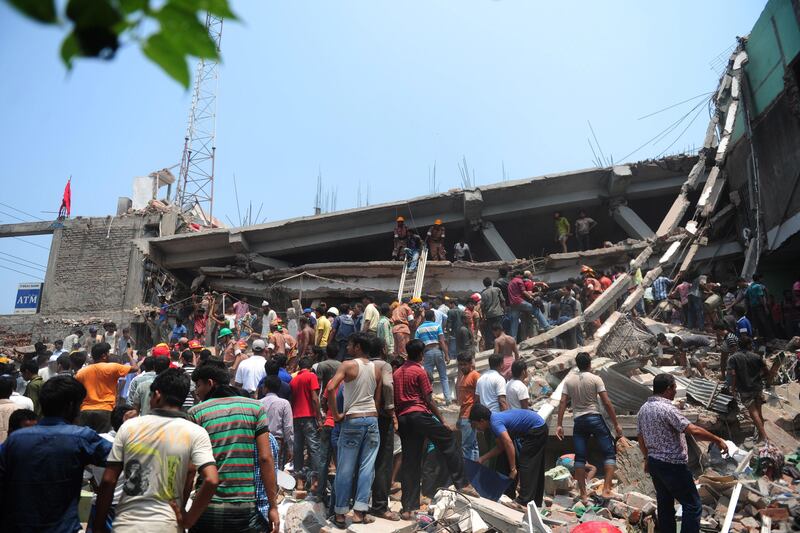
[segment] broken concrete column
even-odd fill
[[[482,226],[481,232],[486,243],[499,260],[511,262],[517,259],[514,253],[508,245],[495,227],[491,222],[484,222]]]
[[[651,228],[641,219],[636,212],[626,205],[621,204],[612,208],[611,213],[614,219],[631,238],[642,240],[653,238],[655,234]]]

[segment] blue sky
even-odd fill
[[[265,204],[261,215],[270,221],[312,213],[317,172],[321,169],[325,186],[337,189],[337,208],[355,207],[360,182],[363,200],[377,203],[430,193],[428,170],[436,162],[439,191],[461,186],[457,164],[464,155],[479,184],[501,181],[503,164],[509,180],[589,167],[594,158],[587,142],[590,120],[606,157],[618,161],[687,113],[699,99],[643,120],[637,118],[714,89],[718,76],[710,64],[750,30],[763,7],[764,1],[578,2],[539,2],[518,0],[291,2],[231,2],[243,22],[226,22],[222,36],[223,64],[219,87],[217,133],[217,176],[214,214],[224,221],[238,220],[232,180],[235,173],[241,203]],[[191,95],[145,59],[135,46],[126,47],[113,62],[79,61],[69,74],[57,57],[63,29],[43,27],[21,18],[0,2],[0,99],[3,103],[0,223],[55,217],[67,176],[73,175],[73,215],[112,215],[118,196],[131,196],[131,178],[179,163]],[[27,242],[0,238],[0,312],[11,312],[17,283],[32,280],[47,263],[49,237],[26,237]],[[704,107],[692,125],[686,119],[674,132],[628,157],[632,161],[674,152],[701,143],[708,117]]]

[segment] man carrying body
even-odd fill
[[[660,533],[675,533],[676,527],[674,501],[678,500],[682,507],[681,533],[697,533],[700,529],[700,520],[702,513],[702,503],[696,487],[694,478],[688,467],[688,454],[685,434],[690,434],[697,439],[713,442],[727,455],[727,446],[724,440],[702,428],[690,423],[672,403],[677,390],[674,376],[665,373],[655,376],[653,383],[653,395],[647,400],[638,413],[638,444],[645,459],[644,472],[650,474],[656,490],[658,509],[658,521],[657,528]]]
[[[492,329],[492,333],[494,340],[494,353],[502,357],[502,365],[499,371],[505,380],[511,378],[511,367],[514,362],[519,359],[518,347],[514,338],[504,332],[501,325],[495,324]]]
[[[403,260],[403,253],[406,246],[408,234],[408,229],[404,222],[404,217],[398,216],[396,220],[396,225],[393,236],[393,245],[392,260]]]
[[[761,356],[752,352],[752,342],[750,338],[742,336],[738,343],[740,349],[728,357],[726,366],[729,386],[732,396],[738,394],[742,403],[747,409],[758,431],[760,442],[767,439],[762,408],[764,402],[763,395],[763,380],[768,379],[769,371]]]
[[[254,473],[257,460],[260,467],[260,475],[267,493],[270,508],[269,517],[273,530],[277,531],[278,514],[276,504],[277,485],[274,470],[274,458],[270,449],[268,421],[265,409],[259,401],[240,396],[234,388],[228,386],[230,375],[225,367],[215,362],[201,366],[193,372],[192,377],[199,403],[189,410],[189,418],[206,430],[211,441],[220,481],[208,507],[198,520],[191,533],[226,531],[246,531],[259,521],[260,515],[256,507],[255,482]],[[260,523],[260,530],[266,525]]]
[[[375,519],[368,514],[371,489],[375,474],[375,463],[379,446],[378,415],[382,400],[382,373],[369,358],[373,340],[366,334],[360,332],[352,335],[348,341],[348,352],[352,359],[343,362],[326,387],[328,404],[335,422],[341,422],[337,456],[337,469],[334,485],[335,492],[334,521],[337,527],[345,528],[345,515],[349,512],[351,495],[354,495],[354,523],[372,523]],[[341,414],[335,400],[338,388],[344,381],[344,406]]]
[[[530,500],[541,506],[544,493],[545,449],[547,444],[548,428],[543,418],[532,410],[514,409],[495,414],[483,405],[473,405],[469,417],[474,430],[486,432],[490,430],[500,444],[477,460],[482,464],[493,458],[504,454],[506,468],[501,467],[501,470],[507,470],[509,478],[519,481],[519,493],[516,494],[516,483],[512,484],[507,494],[515,494],[514,508],[524,511]],[[515,442],[517,442],[519,453],[517,458]]]
[[[449,353],[444,338],[442,327],[435,322],[435,315],[434,311],[429,309],[425,311],[425,321],[420,324],[415,333],[415,339],[421,340],[424,345],[424,354],[423,365],[426,371],[432,374],[434,369],[438,370],[442,389],[446,406],[451,403],[449,380],[447,374],[447,365],[449,362]]]
[[[122,425],[116,435],[98,493],[94,528],[95,532],[106,532],[106,519],[119,476],[125,471],[125,481],[121,498],[115,509],[113,528],[115,533],[131,533],[145,531],[179,531],[183,528],[192,528],[206,508],[220,482],[208,433],[202,428],[187,420],[180,409],[189,390],[189,378],[179,369],[168,369],[157,376],[152,384],[151,415],[132,418]],[[197,469],[203,482],[195,495],[190,511],[183,512],[194,473],[190,465]]]
[[[430,227],[427,233],[427,242],[429,249],[429,259],[433,261],[447,261],[444,243],[445,237],[445,229],[440,219],[436,219],[433,226]]]
[[[402,496],[402,519],[409,520],[420,505],[420,481],[424,443],[426,439],[434,444],[437,450],[443,454],[455,486],[460,492],[471,495],[476,494],[464,475],[462,454],[453,435],[454,429],[444,423],[444,419],[432,399],[432,388],[426,372],[420,364],[424,349],[424,343],[416,338],[407,345],[408,359],[394,374],[395,406],[403,452],[403,468],[401,474]]]
[[[615,412],[601,378],[591,373],[591,357],[587,352],[580,352],[575,359],[579,373],[570,372],[564,382],[564,386],[558,412],[558,424],[555,435],[562,441],[564,433],[562,425],[567,403],[571,400],[573,412],[575,460],[574,467],[581,498],[584,502],[588,501],[585,467],[588,454],[588,441],[591,436],[595,437],[600,445],[604,456],[604,481],[602,497],[609,498],[613,496],[612,487],[616,463],[615,443],[597,405],[598,396],[612,421],[618,439],[623,436],[622,429],[617,420]]]
[[[93,362],[76,373],[75,377],[86,389],[86,395],[82,405],[78,423],[81,425],[88,426],[100,433],[111,431],[110,416],[116,402],[118,380],[137,370],[136,365],[125,365],[108,362],[110,347],[107,343],[101,342],[93,346],[91,353]]]

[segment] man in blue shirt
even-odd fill
[[[432,375],[435,367],[438,371],[446,406],[451,404],[451,400],[449,382],[447,375],[447,365],[449,362],[449,354],[442,327],[436,320],[435,312],[431,309],[427,309],[424,314],[425,321],[418,326],[415,333],[414,338],[422,341],[425,346],[424,350],[423,365],[425,371]]]
[[[744,310],[736,306],[734,309],[735,316],[737,317],[736,324],[736,330],[735,332],[738,337],[746,336],[752,338],[753,336],[753,331],[752,326],[750,320],[746,316]]]
[[[84,468],[88,465],[104,466],[112,444],[88,427],[71,425],[79,413],[86,391],[83,385],[71,376],[56,375],[43,385],[40,395],[43,417],[37,425],[15,431],[7,440],[0,456],[0,496],[5,506],[0,527],[1,531],[45,531],[61,533],[73,533],[82,529],[77,511]]]
[[[524,409],[514,409],[493,413],[484,405],[474,404],[469,416],[470,422],[475,430],[484,432],[490,429],[499,444],[493,449],[479,458],[478,462],[482,463],[505,452],[508,468],[508,477],[519,480],[519,494],[515,491],[516,483],[512,484],[507,493],[510,497],[516,496],[514,502],[519,510],[524,510],[528,503],[533,500],[541,507],[544,493],[545,449],[548,433],[546,422],[536,412]]]

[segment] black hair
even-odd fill
[[[407,355],[409,360],[414,361],[420,361],[422,357],[424,350],[425,345],[421,340],[417,339],[413,339],[406,344],[406,349]]]
[[[661,394],[673,385],[675,384],[675,379],[673,375],[665,373],[663,373],[655,376],[653,380],[653,394]]]
[[[486,421],[490,420],[491,412],[489,408],[481,404],[475,403],[471,409],[469,415],[469,420],[472,422],[478,422],[486,420]]]
[[[93,360],[97,360],[105,355],[109,355],[111,348],[109,344],[105,342],[101,342],[94,345],[91,350],[91,355]]]
[[[156,376],[150,386],[151,393],[159,392],[164,400],[165,403],[173,407],[181,407],[186,399],[190,391],[190,381],[188,376],[181,370],[168,368]]]
[[[665,334],[663,333],[658,333],[656,336],[657,341],[662,343],[667,342],[667,338]]]
[[[339,307],[339,317],[348,313],[350,309],[350,306],[346,303],[342,303]]]
[[[328,344],[325,349],[327,359],[338,359],[338,348],[337,344],[331,341]]]
[[[154,366],[153,370],[158,374],[159,374],[170,368],[170,359],[162,356],[163,357],[154,357],[154,363],[153,361]]]
[[[320,362],[324,360],[326,353],[326,349],[318,346],[314,346],[312,349],[313,356],[313,360],[317,362]]]
[[[457,358],[457,362],[460,363],[470,363],[473,361],[473,357],[470,353],[466,352],[458,354]]]
[[[303,356],[299,359],[298,363],[298,367],[301,369],[309,369],[313,366],[313,362],[311,357],[307,356]]]
[[[23,361],[20,366],[20,371],[23,372],[27,371],[37,375],[39,368],[38,363],[31,359]]]
[[[677,335],[672,338],[672,345],[675,347],[681,347],[683,344],[683,339]]]
[[[69,354],[70,361],[72,370],[77,371],[81,369],[85,365],[87,358],[87,353],[81,350],[79,351],[74,351]]]
[[[492,327],[492,331],[502,331],[503,329],[503,328],[502,324],[498,323],[495,323]]]
[[[273,359],[277,362],[280,368],[285,368],[288,362],[288,357],[284,354],[278,354],[280,355],[275,355]]]
[[[230,382],[230,373],[222,362],[211,360],[205,364],[196,368],[192,373],[191,377],[192,381],[196,382],[200,380],[213,381],[219,385],[228,385]]]
[[[591,357],[589,353],[585,352],[579,352],[576,356],[575,361],[577,366],[579,370],[584,371],[590,368],[591,362]]]
[[[503,360],[504,358],[502,354],[494,353],[489,356],[488,360],[489,368],[495,370],[500,368],[503,364]]]
[[[155,366],[155,357],[153,356],[148,356],[143,359],[141,367],[143,371],[148,372],[153,370]]]
[[[734,313],[737,318],[741,318],[745,316],[746,314],[745,310],[743,308],[739,307],[734,307]]]
[[[492,285],[492,281],[489,277],[485,277],[482,282],[484,286],[485,287],[489,287]]]
[[[277,376],[279,374],[280,366],[275,357],[266,361],[265,366],[265,371],[268,376],[273,375]]]
[[[65,370],[69,370],[72,365],[69,355],[63,354],[57,357],[56,363],[57,367],[59,367]]]
[[[391,368],[392,366],[393,371],[398,369],[399,368],[404,364],[405,360],[400,356],[395,356],[397,357],[392,358],[390,362]]]
[[[120,428],[124,421],[124,417],[126,413],[134,409],[132,406],[125,404],[121,405],[114,407],[111,413],[110,420],[111,425],[115,432],[118,432]]]
[[[176,350],[172,350],[171,349],[169,357],[171,361],[177,361],[180,357],[180,352]]]
[[[67,419],[73,418],[77,414],[81,404],[86,396],[86,388],[72,376],[62,375],[56,375],[44,383],[41,389],[39,399],[43,415],[47,417],[59,417]]]
[[[714,331],[715,330],[722,331],[728,330],[729,328],[727,324],[723,322],[715,322],[713,326]]]
[[[0,378],[0,399],[9,399],[15,389],[16,385],[16,381],[13,376],[4,374]]]
[[[503,278],[507,276],[509,271],[508,268],[504,267],[499,267],[498,270],[499,275],[502,279]]]
[[[8,422],[8,433],[9,435],[15,431],[23,428],[23,423],[29,421],[37,421],[37,417],[34,411],[27,409],[17,409],[11,413]]]
[[[277,375],[270,375],[265,378],[264,384],[267,391],[274,393],[278,393],[281,387],[282,382]]]
[[[54,345],[57,346],[63,346],[63,340],[61,339],[57,339],[54,341]]]
[[[364,294],[363,299],[368,301],[369,302],[374,302],[374,298],[372,296]]]
[[[186,363],[192,364],[194,358],[194,354],[192,350],[189,349],[185,350],[181,353],[181,359]]]
[[[198,362],[199,364],[203,364],[207,363],[212,356],[212,352],[209,349],[205,348],[199,352],[198,358]]]
[[[391,310],[391,306],[387,303],[382,303],[379,310],[381,315],[384,316],[390,316]]]
[[[435,312],[431,309],[429,309],[425,311],[424,315],[424,319],[427,321],[431,322],[435,321],[436,317]]]
[[[753,345],[753,343],[752,338],[746,335],[740,335],[738,343],[739,347],[745,350],[751,349]]]
[[[348,342],[359,348],[363,354],[367,355],[371,355],[371,351],[373,342],[371,334],[364,332],[356,332],[349,337]]]
[[[511,376],[518,379],[523,373],[527,368],[527,362],[523,360],[517,360],[512,363],[511,370]]]

